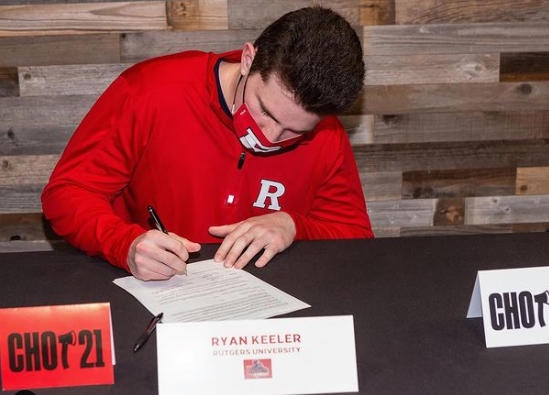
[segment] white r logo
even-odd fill
[[[281,208],[277,199],[285,193],[285,189],[284,185],[278,182],[266,180],[261,180],[261,189],[259,195],[257,199],[253,204],[254,207],[265,208],[267,198],[270,198],[270,203],[267,209],[279,211]]]

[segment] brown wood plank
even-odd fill
[[[505,82],[538,81],[545,81],[549,80],[549,52],[545,52],[543,53],[502,53],[500,63],[500,81]]]
[[[69,248],[67,243],[60,240],[53,241],[45,240],[13,240],[11,241],[0,242],[0,253],[28,252],[37,251],[51,251],[58,250],[61,248]]]
[[[17,37],[0,37],[0,67],[9,67],[47,65],[107,63],[116,63],[120,61],[120,34],[106,34],[99,34],[68,36],[51,36]]]
[[[0,37],[27,36],[42,35],[86,33],[112,31],[163,30],[167,28],[166,17],[165,1],[150,1],[146,2],[123,2],[89,3],[49,4],[21,5],[17,6],[0,6]]]
[[[549,35],[549,22],[532,22],[528,23],[514,22],[506,23],[480,23],[417,25],[387,26],[363,26],[363,42],[365,55],[395,55],[418,54],[446,54],[520,52],[542,52],[547,51],[547,42]]]
[[[498,224],[504,224],[549,222],[549,195],[533,195],[529,196],[507,196],[466,198],[465,220],[465,224],[469,225]]]
[[[460,112],[448,113],[427,113],[388,115],[376,115],[374,120],[373,133],[369,141],[373,143],[402,143],[452,141],[506,140],[541,138],[549,138],[549,111],[533,111],[479,112],[472,111],[465,113]]]
[[[5,97],[15,96],[19,96],[19,84],[17,68],[13,67],[0,67],[0,98]]]
[[[433,226],[458,226],[464,224],[465,210],[465,198],[441,198],[437,200],[433,221]]]
[[[484,225],[442,226],[418,227],[402,227],[399,234],[403,237],[432,236],[472,235],[479,234],[508,234],[514,232],[513,225],[509,224],[500,224],[496,225]]]
[[[406,199],[425,198],[453,198],[485,196],[511,195],[515,194],[515,187],[517,172],[515,168],[501,168],[497,169],[475,169],[416,171],[403,172],[402,191],[402,197]]]
[[[360,25],[393,25],[395,22],[395,0],[361,0],[360,17]]]
[[[356,161],[360,172],[365,173],[371,172],[422,171],[460,169],[504,168],[523,167],[540,167],[549,166],[549,139],[535,139],[531,140],[468,142],[432,143],[360,145],[353,148]]]
[[[72,95],[93,95],[97,97],[104,91],[121,72],[128,68],[131,64],[122,63],[112,64],[72,65],[19,67],[19,76],[21,96],[41,96]]]
[[[549,194],[549,167],[521,167],[517,169],[516,190],[516,195],[542,195]]]
[[[231,31],[229,34],[225,31],[200,31],[156,32],[128,33],[122,35],[121,48],[121,61],[125,63],[132,63],[153,57],[174,53],[187,50],[197,50],[217,52],[223,52],[243,48],[244,43],[249,42],[253,42],[260,32],[255,30],[247,30]]]
[[[542,81],[540,82],[504,83],[439,84],[398,85],[386,86],[366,86],[359,106],[358,111],[364,114],[399,114],[428,112],[495,111],[520,111],[549,110],[549,82]]]
[[[53,231],[43,216],[41,212],[37,213],[16,213],[0,214],[0,242],[13,241],[46,240],[59,240],[60,238]]]
[[[39,189],[43,188],[47,182],[52,171],[59,159],[59,155],[21,155],[19,156],[0,156],[0,187],[5,188],[11,188],[23,186],[26,188],[30,188],[33,194]],[[6,204],[7,192],[5,189],[2,193],[6,195],[2,197],[2,205]],[[4,211],[6,207],[1,207],[0,212]]]
[[[525,1],[507,0],[489,1],[467,0],[407,0],[399,1],[396,16],[396,24],[456,23],[489,22],[525,22],[549,20],[549,2],[542,0],[531,0]]]
[[[517,224],[513,224],[513,232],[516,233],[521,233],[544,232],[549,232],[549,222],[543,222],[539,223],[529,223]]]
[[[499,78],[499,54],[458,54],[430,55],[418,54],[420,55],[365,56],[366,73],[365,80],[366,85],[426,84],[449,83],[497,82]]]
[[[174,30],[228,30],[228,0],[189,0],[187,1],[167,1],[166,4],[168,25]]]
[[[322,3],[322,6],[330,8],[344,16],[352,25],[358,26],[361,21],[361,0],[322,0],[322,2],[314,0],[275,1],[263,2],[258,6],[257,0],[242,0],[238,1],[228,1],[229,29],[233,30],[244,29],[262,29],[286,13],[304,7],[311,6]]]

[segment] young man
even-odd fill
[[[221,243],[213,259],[229,267],[241,268],[262,251],[254,265],[261,267],[295,240],[373,237],[355,162],[345,131],[336,117],[356,100],[361,90],[364,74],[361,44],[352,27],[337,13],[321,7],[311,7],[288,13],[268,27],[253,44],[247,42],[242,50],[221,54],[190,51],[153,59],[137,64],[120,75],[96,102],[69,142],[42,195],[43,211],[55,231],[69,242],[91,255],[98,255],[144,280],[166,279],[185,271],[189,253],[198,251],[201,243]],[[170,234],[151,229],[148,205],[154,206]]]

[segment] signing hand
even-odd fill
[[[216,237],[223,237],[224,239],[214,257],[214,261],[223,263],[225,267],[243,268],[255,255],[263,249],[263,253],[256,262],[254,266],[261,267],[266,265],[277,253],[281,252],[291,245],[296,235],[296,230],[295,225],[291,216],[283,212],[277,212],[247,219],[238,223],[220,226],[213,226],[209,228],[209,232]]]
[[[135,239],[132,243],[129,250],[127,260],[128,266],[132,275],[141,280],[165,280],[170,278],[177,274],[184,274],[186,271],[186,262],[189,258],[189,252],[195,252],[200,250],[200,244],[192,242],[173,233],[168,235],[156,230],[150,230]]]

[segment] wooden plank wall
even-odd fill
[[[493,232],[547,231],[549,227],[549,1],[535,0],[325,0],[321,3],[345,15],[362,38],[367,68],[364,95],[352,110],[342,116],[354,148],[374,229],[378,237]],[[259,0],[119,1],[91,0],[2,0],[0,7],[0,242],[53,240],[57,238],[43,221],[39,196],[68,139],[85,113],[115,76],[131,64],[155,56],[191,49],[222,51],[238,48],[246,41],[252,41],[266,25],[287,11],[321,2],[298,0],[263,1]]]

